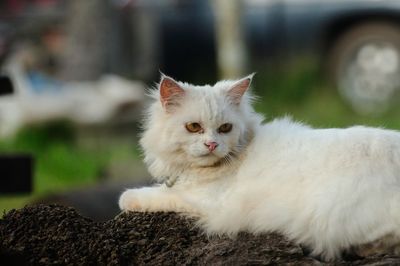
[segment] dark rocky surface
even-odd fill
[[[208,238],[194,226],[193,222],[174,213],[141,213],[135,212],[122,214],[107,222],[95,222],[80,215],[72,208],[55,205],[38,205],[10,211],[0,221],[0,265],[157,265],[377,265],[400,265],[400,258],[392,256],[370,257],[350,262],[342,261],[334,263],[322,263],[304,255],[301,248],[277,234],[267,234],[256,236],[245,233],[241,233],[234,239],[214,237]]]

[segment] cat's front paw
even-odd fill
[[[124,211],[139,211],[143,210],[142,204],[141,204],[139,199],[138,194],[135,189],[131,189],[122,193],[122,194],[119,199],[119,208]]]

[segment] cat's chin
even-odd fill
[[[211,153],[210,154],[204,155],[194,158],[193,159],[193,164],[199,167],[211,167],[217,165],[223,158]]]

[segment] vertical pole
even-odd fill
[[[241,76],[244,74],[247,62],[244,36],[243,35],[243,27],[241,22],[242,14],[242,0],[210,0],[215,14],[216,39],[217,55],[217,62],[220,78],[224,79],[231,78],[236,78]]]

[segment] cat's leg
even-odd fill
[[[149,212],[163,211],[186,212],[195,215],[197,211],[186,201],[183,198],[177,191],[162,185],[159,186],[147,187],[126,190],[120,197],[119,202],[119,206],[121,210],[126,211],[151,211]]]

